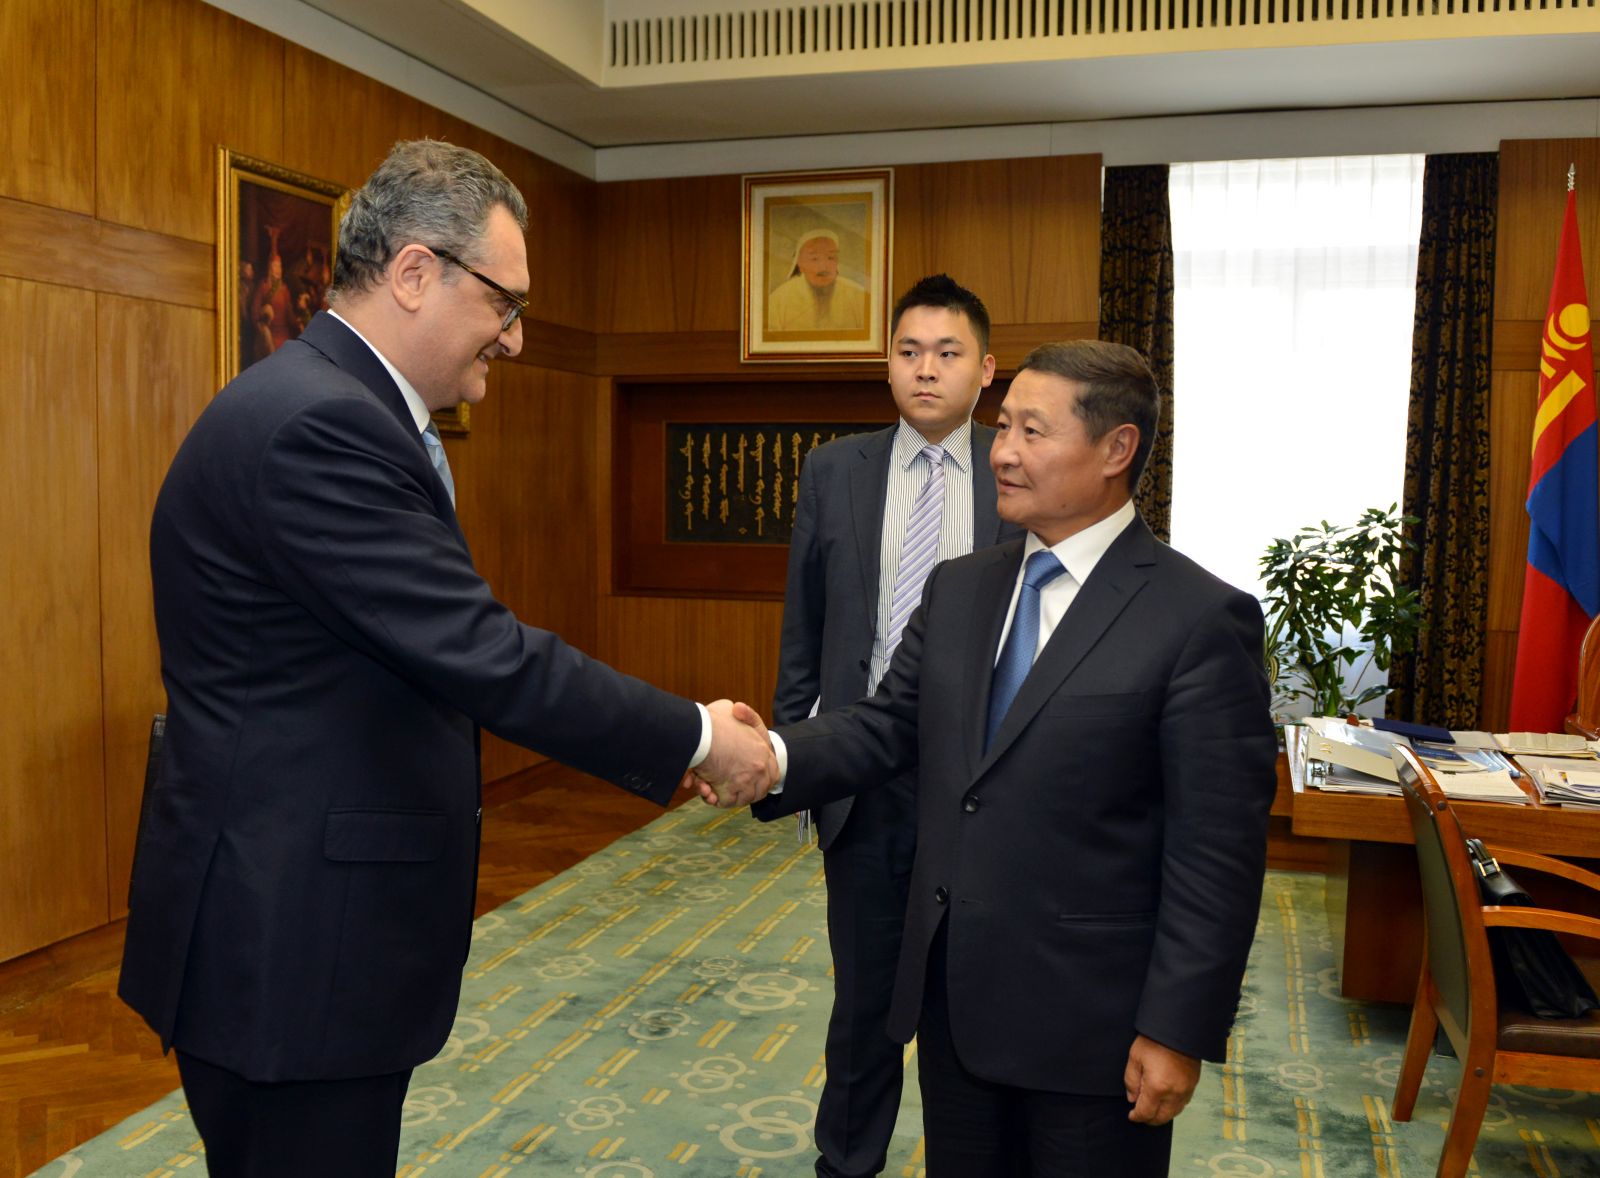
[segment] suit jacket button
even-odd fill
[[[935,888],[934,897],[937,903],[941,905],[947,904],[948,900],[948,892],[943,886]]]
[[[864,672],[869,670],[869,662],[865,658],[858,661],[859,669]]]
[[[969,794],[963,798],[962,806],[965,813],[975,813],[979,808],[979,802],[976,796]]]

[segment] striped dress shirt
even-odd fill
[[[877,610],[867,692],[873,693],[884,675],[889,661],[885,646],[898,567],[908,521],[915,501],[929,478],[928,460],[920,452],[930,443],[902,418],[894,439],[890,458],[884,515],[880,535],[880,570]],[[939,443],[945,453],[945,500],[937,556],[940,561],[968,554],[973,550],[974,536],[971,423],[970,418]]]

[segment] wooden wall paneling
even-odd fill
[[[738,175],[607,183],[599,186],[597,332],[707,332],[740,330],[741,182]]]
[[[166,707],[154,625],[148,554],[149,527],[157,493],[179,444],[214,393],[214,316],[203,311],[101,294],[96,301],[99,329],[96,340],[98,421],[100,600],[105,730],[105,804],[108,907],[113,918],[124,914],[142,791],[150,717]]]
[[[607,597],[601,602],[601,657],[612,665],[673,692],[703,702],[725,697],[747,702],[765,717],[769,715],[776,681],[782,603],[679,598]]]
[[[207,245],[102,221],[87,215],[0,197],[0,275],[25,279],[42,279],[56,285],[108,292],[207,309],[215,307],[214,249]]]
[[[416,99],[298,45],[284,45],[284,112],[282,162],[284,166],[353,188],[361,185],[397,140],[418,137],[426,132],[428,107]]]
[[[284,147],[286,166],[352,187],[360,186],[398,140],[431,136],[477,150],[501,168],[520,190],[529,207],[528,251],[532,281],[528,317],[591,331],[594,320],[597,209],[595,183],[381,83],[296,45],[285,46],[285,110]]]
[[[1517,631],[1490,629],[1486,634],[1479,723],[1488,731],[1503,732],[1508,730],[1511,692],[1514,675]]]
[[[894,282],[897,294],[922,276],[946,272],[982,297],[994,322],[1012,324],[1098,321],[1101,162],[1098,154],[903,166],[895,174]]]
[[[590,443],[599,384],[591,377],[537,368],[529,364],[493,365],[488,396],[472,410],[472,431],[468,437],[445,439],[458,494],[458,512],[478,569],[503,601],[526,623],[552,631],[588,654],[598,649],[594,537],[587,526],[593,485]],[[542,759],[527,751],[486,735],[482,778],[490,782]]]
[[[1577,199],[1579,230],[1591,303],[1595,301],[1600,281],[1600,139],[1502,140],[1500,150],[1497,217],[1495,314],[1497,319],[1543,321],[1547,309],[1566,200],[1566,175],[1569,163],[1577,165]]]
[[[595,327],[599,270],[599,184],[510,144],[501,144],[492,156],[520,189],[529,207],[528,258],[531,281],[529,293],[531,316],[592,333]],[[589,365],[592,372],[593,345],[591,341]]]
[[[1525,505],[1531,462],[1532,426],[1537,405],[1538,383],[1537,372],[1497,372],[1492,373],[1490,411],[1490,575],[1487,629],[1515,632],[1519,627],[1529,526]]]
[[[51,0],[8,0],[0,6],[0,144],[0,194],[53,207],[89,213],[94,209],[94,131],[95,9],[92,3]]]
[[[199,0],[99,0],[96,124],[97,215],[103,219],[208,243],[215,243],[216,146],[220,144],[250,155],[279,162],[283,155],[284,41]],[[325,107],[317,113],[325,127],[336,123]]]
[[[0,352],[0,385],[9,391],[12,443],[0,468],[0,530],[7,555],[0,563],[0,648],[12,653],[11,671],[0,679],[0,762],[5,774],[0,793],[0,961],[104,923],[107,918],[101,703],[101,640],[97,594],[101,574],[97,548],[95,362],[94,351],[68,342],[95,337],[94,304],[68,288],[0,278],[0,323],[19,325]]]

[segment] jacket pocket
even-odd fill
[[[1157,914],[1153,911],[1141,912],[1113,913],[1058,913],[1058,922],[1063,925],[1105,928],[1121,928],[1128,927],[1147,928],[1155,924]]]
[[[339,809],[328,812],[325,829],[324,854],[328,860],[342,862],[426,862],[436,860],[442,855],[447,840],[448,820],[444,812],[423,810]]]

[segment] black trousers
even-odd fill
[[[193,1120],[205,1145],[207,1169],[212,1178],[262,1178],[294,1175],[298,1178],[392,1178],[396,1172],[401,1110],[412,1071],[342,1080],[259,1083],[179,1051],[177,1055],[180,1075]]]
[[[911,784],[898,782],[856,796],[846,824],[823,854],[828,891],[828,929],[835,974],[835,996],[825,1043],[826,1078],[818,1109],[815,1137],[819,1153],[815,1171],[822,1178],[863,1178],[881,1173],[898,1113],[902,1086],[904,1046],[889,1039],[885,1027],[894,984],[915,850],[915,800]]]
[[[946,969],[946,924],[942,924],[932,946],[924,1003],[918,1030],[918,1060],[929,1178],[1164,1178],[1168,1173],[1173,1125],[1153,1127],[1128,1121],[1131,1105],[1123,1096],[1079,1095],[1000,1085],[971,1075],[958,1058],[951,1036]]]

